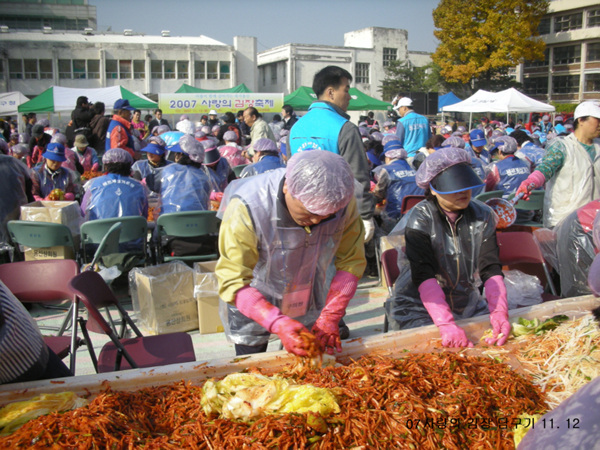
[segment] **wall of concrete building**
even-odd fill
[[[257,73],[257,41],[256,37],[239,36],[235,36],[233,40],[234,56],[234,63],[232,67],[232,71],[235,75],[235,85],[239,84],[243,82],[252,92],[256,92],[258,84]]]

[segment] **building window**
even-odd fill
[[[230,79],[230,62],[226,61],[221,61],[220,64],[219,69],[219,73],[220,79]]]
[[[189,76],[189,62],[187,61],[177,61],[177,78],[180,79],[187,79]]]
[[[206,72],[205,61],[195,61],[194,63],[195,79],[205,79],[206,77]]]
[[[580,75],[564,75],[562,76],[554,76],[552,80],[552,92],[556,94],[574,94],[578,93],[579,89],[579,85]]]
[[[368,63],[356,63],[355,70],[355,75],[356,83],[369,84],[370,82],[369,74],[370,64]]]
[[[118,61],[116,60],[109,60],[107,59],[105,63],[105,71],[107,80],[114,79],[118,79]]]
[[[577,13],[558,16],[554,17],[554,32],[560,32],[573,30],[582,28],[582,12]]]
[[[555,47],[553,50],[553,61],[554,65],[559,65],[579,63],[581,62],[581,45],[571,45],[573,46]]]
[[[207,79],[218,79],[218,61],[207,61]]]
[[[397,59],[397,49],[395,48],[383,48],[383,66],[385,67],[389,65],[391,60],[392,61],[396,61]]]
[[[23,73],[22,60],[20,59],[10,59],[8,60],[9,68],[9,78],[12,79],[23,79]]]
[[[596,9],[594,10],[589,10],[587,14],[587,27],[593,27],[600,26],[600,9]]]
[[[539,24],[538,27],[538,31],[540,35],[550,34],[551,21],[550,18],[546,17],[541,19]]]
[[[549,48],[546,48],[544,52],[544,56],[543,60],[529,61],[525,61],[524,66],[525,68],[546,67],[549,65]]]
[[[163,77],[165,79],[176,79],[176,61],[174,60],[164,60],[163,63],[164,74]]]
[[[99,79],[100,77],[100,60],[87,60],[87,75],[88,79]]]
[[[39,62],[39,79],[53,79],[52,61],[51,59],[40,59]]]
[[[119,78],[122,79],[131,79],[133,75],[132,74],[132,60],[119,60]]]
[[[544,95],[548,93],[548,77],[536,77],[534,78],[526,78],[524,81],[524,89],[526,94],[535,95]]]
[[[23,60],[24,72],[24,78],[27,79],[38,79],[38,75],[37,60],[35,59],[25,59]]]
[[[259,77],[261,81],[261,86],[266,86],[266,66],[262,66],[260,67],[259,68]]]
[[[72,60],[73,74],[73,79],[85,79],[86,77],[86,61],[84,60]]]
[[[271,85],[273,85],[277,84],[277,64],[275,63],[271,64],[270,65],[270,79]]]
[[[584,83],[584,92],[599,92],[600,90],[600,73],[594,73],[592,74],[585,74]]]
[[[59,79],[72,79],[71,62],[71,60],[63,60],[59,59],[58,62]]]
[[[145,79],[145,61],[143,60],[133,60],[133,75],[134,79]]]
[[[586,62],[600,61],[600,42],[596,42],[598,43],[588,43],[587,45]]]
[[[151,78],[154,79],[161,79],[163,78],[162,71],[162,61],[158,60],[151,60]]]

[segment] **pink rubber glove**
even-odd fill
[[[349,302],[353,297],[356,291],[359,279],[354,275],[345,271],[337,271],[332,281],[326,300],[326,304],[319,317],[313,326],[312,331],[320,342],[322,349],[332,356],[334,353],[334,347],[338,352],[342,352],[341,341],[339,335],[339,322],[344,315]]]
[[[521,193],[523,194],[522,199],[527,201],[529,198],[529,193],[534,189],[542,187],[546,183],[545,177],[542,172],[536,170],[532,173],[529,176],[526,180],[521,183],[515,194],[515,198]]]
[[[456,325],[450,308],[445,299],[445,294],[435,278],[431,278],[421,283],[418,289],[422,301],[433,321],[440,331],[442,339],[442,345],[445,347],[474,347],[473,343],[468,339],[464,331],[460,327]]]
[[[99,165],[98,163],[94,163],[92,167],[91,166],[91,171],[95,172],[99,171]]]
[[[268,302],[258,290],[248,285],[236,292],[235,304],[241,313],[253,320],[269,331],[278,335],[285,349],[291,353],[300,356],[307,356],[307,352],[303,346],[303,342],[299,334],[302,331],[309,332],[301,323],[290,318],[281,313],[280,309]]]
[[[503,276],[497,275],[487,280],[484,285],[486,298],[490,312],[490,322],[492,326],[493,336],[484,340],[489,344],[501,346],[507,341],[512,327],[508,321],[508,315],[507,294]]]

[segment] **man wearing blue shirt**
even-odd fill
[[[431,132],[428,120],[425,116],[420,115],[415,112],[412,105],[412,99],[405,97],[401,97],[397,102],[394,108],[396,109],[401,117],[398,121],[396,127],[396,134],[399,138],[402,146],[407,152],[409,158],[414,157],[418,150],[423,147],[431,136]]]

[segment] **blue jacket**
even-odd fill
[[[255,175],[274,170],[280,168],[285,167],[278,156],[270,155],[266,155],[261,158],[258,162],[250,164],[241,171],[240,178],[244,178]]]
[[[301,117],[293,126],[289,136],[290,150],[291,155],[306,149],[318,148],[339,154],[338,142],[340,131],[347,119],[339,114],[329,105],[323,102],[315,102],[309,108],[308,113]]]
[[[503,197],[506,197],[511,194],[516,192],[521,183],[526,180],[530,173],[529,167],[527,163],[514,156],[509,156],[504,159],[495,163],[500,179],[495,189],[504,191]]]
[[[398,120],[396,134],[399,138],[403,146],[407,151],[409,157],[414,156],[419,149],[425,146],[426,143],[431,136],[431,132],[428,119],[427,118],[412,111],[408,113],[403,117]]]
[[[128,139],[127,147],[134,150],[134,143],[133,138],[131,134],[127,128],[122,124],[115,120],[111,120],[108,127],[106,136],[105,147],[106,151],[111,149],[111,141],[110,137],[113,129],[117,126],[122,127],[126,132]]]
[[[130,216],[147,216],[148,210],[147,189],[138,181],[130,177],[123,176],[112,173],[92,179],[85,186],[85,194],[81,204],[82,211],[85,215],[87,220],[91,220]]]
[[[208,210],[211,189],[209,180],[203,169],[187,165],[175,164],[171,164],[163,169],[162,174],[160,187],[161,199],[161,214],[185,211],[193,211]]]
[[[415,170],[403,159],[398,159],[386,165],[381,169],[386,171],[390,178],[390,184],[387,192],[385,210],[392,219],[400,219],[400,211],[402,207],[402,199],[408,195],[424,195],[425,191],[416,185],[415,178]]]

